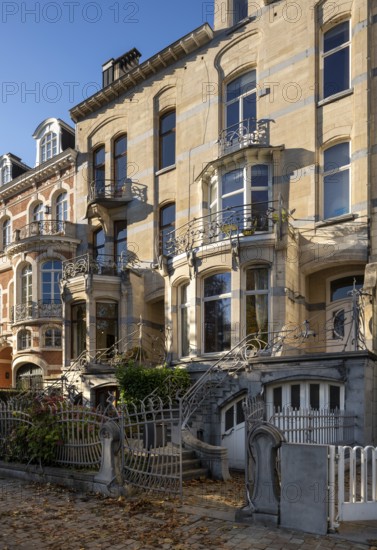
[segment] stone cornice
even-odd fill
[[[0,187],[0,201],[11,197],[18,194],[36,183],[49,178],[55,175],[57,171],[66,169],[76,164],[77,151],[69,148],[42,164],[22,174],[7,184]]]
[[[77,123],[90,114],[98,110],[108,103],[129,91],[142,82],[181,59],[192,53],[213,39],[214,33],[208,22],[201,26],[164,49],[131,70],[120,78],[71,109],[70,114],[73,121]]]

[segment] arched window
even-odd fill
[[[56,133],[52,132],[48,132],[42,139],[40,144],[41,154],[41,162],[45,162],[57,154],[57,137]]]
[[[115,191],[120,191],[125,182],[127,175],[127,135],[123,135],[114,140],[114,175]]]
[[[33,221],[36,222],[43,221],[44,215],[44,207],[42,203],[40,203],[36,205],[33,210]]]
[[[323,160],[324,164],[323,171],[323,209],[324,219],[336,217],[350,212],[350,168],[351,158],[349,141],[332,146],[324,151]]]
[[[350,21],[344,21],[327,31],[323,36],[323,99],[331,96],[346,90],[350,89]]]
[[[175,203],[171,203],[160,208],[159,233],[160,238],[159,241],[159,255],[168,255],[172,254],[172,251],[168,241],[170,240],[171,234],[175,227],[176,209]]]
[[[178,289],[178,300],[179,322],[180,348],[180,355],[184,357],[190,355],[190,320],[189,316],[190,310],[189,289],[190,287],[189,283],[183,283]]]
[[[57,304],[61,303],[59,282],[61,277],[62,267],[62,262],[59,260],[51,260],[46,262],[42,266],[42,300],[43,304]]]
[[[105,146],[101,146],[95,150],[93,154],[93,169],[95,195],[99,196],[104,195],[105,191]]]
[[[3,249],[5,249],[10,243],[11,245],[11,221],[8,217],[7,219],[5,219],[2,225],[2,239]]]
[[[23,329],[18,332],[17,337],[17,344],[18,350],[22,350],[29,349],[31,346],[31,334],[30,330],[24,329]]]
[[[32,267],[29,263],[22,269],[21,276],[21,304],[31,304],[32,298]]]
[[[43,388],[43,373],[41,368],[36,365],[32,364],[26,364],[19,368],[17,372],[16,379],[16,384],[18,389],[27,390],[34,390]]]
[[[67,191],[59,194],[56,200],[56,215],[57,227],[57,231],[64,231],[64,223],[68,218],[68,198]]]
[[[227,272],[225,273],[220,273],[208,276],[204,280],[204,293],[203,297],[204,307],[204,352],[206,353],[226,351],[230,349],[231,341],[231,274]]]
[[[172,110],[160,116],[159,123],[159,170],[174,165],[176,158],[176,110]]]
[[[257,115],[256,106],[256,71],[252,70],[238,77],[227,85],[226,90],[226,141],[230,143],[236,142],[241,143],[244,136],[252,134],[256,129],[256,119]]]

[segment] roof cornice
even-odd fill
[[[63,170],[75,164],[77,156],[77,151],[73,149],[69,148],[58,155],[54,156],[53,158],[22,174],[8,183],[0,187],[0,200],[7,199],[21,192],[34,184],[50,177],[56,174],[57,170]]]
[[[197,50],[213,39],[214,32],[207,22],[190,33],[181,38],[131,70],[127,73],[106,87],[97,92],[70,110],[71,119],[76,123],[83,119],[90,114],[96,111],[149,78],[164,69]]]

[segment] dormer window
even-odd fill
[[[41,158],[41,162],[48,160],[57,154],[57,137],[56,133],[52,132],[48,132],[41,141],[40,149],[41,148],[40,154]]]
[[[12,178],[12,176],[11,165],[7,164],[6,164],[4,160],[1,165],[0,172],[0,185],[4,185],[10,182]]]

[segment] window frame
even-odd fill
[[[104,144],[101,144],[94,149],[92,153],[93,169],[93,187],[96,195],[105,195],[106,177],[106,149]],[[97,162],[96,157],[101,153],[103,153],[103,159],[101,162]]]
[[[171,108],[159,114],[158,127],[158,171],[163,170],[175,167],[176,161],[176,108]],[[164,120],[174,114],[174,124],[165,131],[164,132],[162,127]],[[172,156],[174,161],[170,162],[164,160],[164,156],[168,147],[168,157]],[[171,136],[174,136],[173,144],[173,151],[171,155],[170,151],[170,146],[171,148],[170,140]]]
[[[17,332],[17,350],[19,351],[23,351],[31,348],[31,332],[29,329],[23,328]]]
[[[12,239],[12,224],[11,219],[8,217],[3,220],[2,225],[2,240],[3,250],[5,250],[7,246],[11,245]]]
[[[258,264],[256,265],[250,265],[245,267],[244,274],[244,295],[245,297],[243,309],[245,317],[245,336],[251,334],[257,334],[262,341],[268,343],[271,314],[270,307],[271,309],[271,265]],[[248,317],[248,297],[252,296],[256,297],[259,296],[267,296],[267,330],[262,332],[258,331],[253,333],[248,331],[247,321]],[[249,271],[257,271],[260,270],[265,270],[267,273],[267,288],[250,290],[247,289],[247,275]],[[256,325],[257,321],[255,321]]]
[[[114,186],[114,190],[117,192],[121,191],[127,179],[127,167],[128,147],[128,143],[127,134],[123,133],[115,138],[113,142],[113,164]],[[119,177],[119,168],[118,163],[125,157],[125,172],[122,178]],[[116,152],[117,148],[117,144],[123,140],[125,138],[125,150],[118,154]]]
[[[352,37],[351,20],[348,18],[334,23],[323,31],[321,37],[321,95],[322,101],[330,100],[348,92],[351,90],[351,55]],[[342,50],[348,48],[348,85],[342,89],[332,92],[326,93],[325,69],[325,60],[336,54]],[[325,45],[326,35],[338,27],[346,23],[348,24],[348,40],[337,46],[325,52]],[[332,82],[328,82],[328,84],[332,84]]]
[[[58,137],[55,131],[50,130],[41,138],[40,145],[40,153],[41,163],[45,162],[57,155]]]
[[[66,191],[61,191],[56,198],[55,205],[55,209],[56,221],[59,222],[64,222],[68,220],[68,192]]]
[[[41,270],[41,299],[43,304],[61,304],[60,288],[59,283],[61,275],[62,269],[62,261],[57,259],[50,259],[42,263]],[[48,293],[44,291],[45,285],[49,285],[51,287],[51,291]],[[44,267],[51,263],[52,267],[48,269]],[[47,279],[46,275],[49,275],[49,281]],[[60,264],[59,268],[55,263],[56,264]],[[48,295],[49,293],[49,297],[44,297]]]
[[[159,210],[159,233],[158,231],[159,239],[158,249],[159,251],[159,256],[167,256],[172,255],[166,252],[170,252],[166,249],[167,237],[171,232],[175,230],[176,226],[176,203],[172,201],[173,202],[166,203],[161,206]],[[170,208],[174,208],[174,213],[173,220],[163,224],[163,216]]]
[[[128,229],[127,220],[114,220],[114,261],[117,265],[121,266],[123,262],[122,252],[124,251],[127,256]],[[119,235],[124,231],[126,236],[119,239]]]
[[[351,140],[344,140],[332,144],[323,149],[322,154],[322,211],[323,219],[327,220],[340,217],[351,213],[352,209],[352,174],[351,170],[352,164],[352,157]],[[347,172],[348,177],[347,190],[347,205],[341,209],[344,211],[337,213],[332,207],[332,212],[327,215],[326,211],[330,198],[328,198],[328,191],[326,192],[327,186],[334,184],[330,179]],[[332,161],[332,164],[336,167],[327,170],[325,156],[332,150],[344,144],[348,144],[348,150],[349,164],[342,164],[336,161]],[[326,183],[327,177],[330,181]],[[338,180],[342,183],[340,179]]]
[[[240,144],[243,137],[247,137],[257,130],[257,70],[253,68],[239,74],[225,83],[224,98],[224,128],[226,135],[226,140],[232,141],[235,136]],[[255,82],[255,86],[251,87],[247,84],[240,87],[240,93],[230,99],[227,97],[232,93],[231,86],[235,86],[236,82],[246,77],[251,74],[251,82]],[[245,102],[250,101],[253,95],[255,104],[253,116],[245,116]],[[230,124],[230,114],[232,107],[238,104],[238,116],[236,121]]]
[[[331,388],[335,387],[339,389],[339,397],[340,407],[338,410],[345,411],[345,387],[343,383],[335,380],[328,380],[316,379],[304,380],[295,380],[275,382],[268,385],[266,393],[266,398],[269,409],[269,415],[272,416],[275,406],[275,402],[274,395],[277,389],[281,389],[282,410],[287,407],[292,407],[291,401],[292,387],[300,386],[299,394],[300,406],[301,409],[326,410],[336,410],[330,409],[331,399]],[[311,407],[311,386],[318,385],[319,408]]]
[[[29,262],[22,267],[20,274],[20,300],[21,304],[26,304],[31,306],[33,298],[33,271],[32,266]]]
[[[179,339],[179,357],[186,357],[190,356],[191,349],[190,348],[190,309],[191,305],[190,296],[190,281],[184,281],[179,285],[177,289],[178,295],[178,304],[177,308],[178,312],[178,323],[179,331],[178,335]],[[185,289],[186,293],[186,300],[184,301],[183,293]],[[187,348],[184,347],[184,340],[187,344]]]
[[[202,334],[201,336],[203,352],[205,355],[212,354],[227,353],[231,348],[232,343],[231,338],[232,308],[232,275],[230,271],[220,271],[209,273],[203,276],[202,283],[202,318]],[[224,338],[222,344],[225,342],[225,347],[223,344],[222,349],[212,349],[207,352],[206,339],[207,339],[206,332],[206,326],[208,323],[206,320],[206,304],[213,302],[222,302],[225,300],[229,300],[229,336],[228,341]],[[214,294],[209,296],[205,296],[206,290],[206,280],[220,275],[227,275],[229,278],[229,289],[227,292],[223,292],[219,294]],[[226,325],[222,324],[223,332],[227,331]],[[216,334],[220,334],[218,330]]]
[[[43,347],[49,349],[61,349],[62,347],[62,331],[61,327],[49,326],[44,329],[43,336]],[[51,344],[47,344],[47,333],[52,330],[51,340]],[[60,336],[55,333],[60,333]],[[59,338],[60,340],[60,345],[59,342]]]

